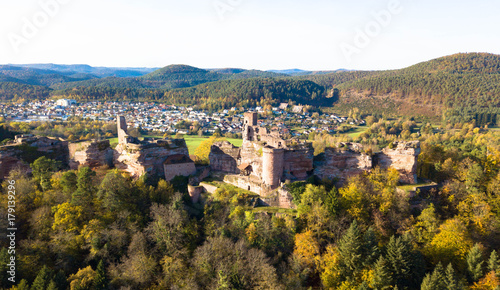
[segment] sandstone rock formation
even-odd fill
[[[324,153],[317,157],[314,163],[313,149],[311,143],[301,143],[296,140],[283,140],[278,131],[270,131],[266,128],[257,126],[257,113],[245,113],[243,133],[243,145],[240,149],[227,142],[219,142],[212,145],[210,156],[210,166],[212,171],[222,174],[224,181],[239,187],[259,194],[266,198],[276,197],[276,201],[285,206],[290,206],[291,196],[283,190],[276,196],[276,190],[281,188],[282,184],[285,180],[304,180],[313,174],[321,178],[336,180],[340,183],[345,183],[350,177],[369,171],[377,166],[386,169],[390,167],[400,171],[400,182],[413,184],[417,182],[416,174],[417,158],[420,152],[419,142],[397,142],[381,152],[370,155],[365,153],[362,145],[354,143],[340,143],[337,148],[327,148]]]
[[[319,161],[315,163],[315,169],[314,174],[322,179],[335,179],[342,183],[346,182],[351,177],[362,173],[371,169],[372,167],[372,157],[362,152],[357,144],[346,143],[342,143],[340,148],[326,148],[325,153],[321,156]]]
[[[98,167],[103,165],[107,165],[128,172],[133,176],[137,177],[146,173],[153,175],[165,176],[165,168],[171,169],[166,177],[171,179],[173,172],[179,173],[176,175],[189,175],[195,171],[193,162],[189,159],[189,155],[186,143],[183,139],[169,139],[151,140],[147,139],[142,141],[128,135],[126,122],[124,116],[117,116],[117,124],[118,138],[119,142],[114,150],[109,145],[109,141],[97,141],[77,143],[70,145],[70,151],[71,167],[76,169],[80,166]],[[172,156],[185,156],[186,162],[182,163],[171,164],[166,160]]]
[[[383,169],[392,168],[396,169],[400,174],[400,183],[413,184],[417,183],[417,160],[421,150],[419,141],[414,141],[412,142],[396,142],[392,144],[392,148],[384,148],[381,153],[375,155],[374,162],[374,166],[378,166]]]
[[[114,152],[110,145],[109,139],[102,141],[93,141],[74,143],[69,144],[69,153],[71,157],[70,162],[70,168],[74,170],[78,169],[81,166],[87,166],[93,168],[102,166],[106,166],[113,167],[113,162]]]

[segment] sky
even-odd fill
[[[61,64],[88,64],[94,66],[123,67],[161,67],[173,64],[185,64],[203,68],[237,68],[266,70],[277,69],[331,70],[339,69],[378,70],[403,68],[420,62],[460,52],[486,52],[500,54],[500,37],[498,36],[500,1],[486,0],[467,1],[431,0],[253,0],[22,0],[0,0],[0,64],[52,63]]]

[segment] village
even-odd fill
[[[243,115],[246,110],[258,112],[261,117],[258,122],[260,126],[279,128],[281,133],[293,136],[307,136],[312,132],[320,133],[324,131],[330,134],[338,131],[340,126],[352,125],[364,125],[366,121],[359,119],[351,119],[345,116],[338,116],[334,114],[322,114],[318,112],[308,112],[307,107],[283,103],[276,107],[267,108],[259,107],[246,109],[242,108],[233,108],[217,112],[208,112],[196,110],[197,108],[144,102],[94,102],[78,103],[74,100],[62,99],[14,104],[0,103],[0,114],[6,120],[13,122],[49,121],[67,120],[73,117],[105,121],[114,121],[116,114],[126,116],[129,126],[139,128],[146,131],[161,134],[196,134],[210,135],[216,132],[222,135],[227,133],[234,134],[241,134],[243,129]]]

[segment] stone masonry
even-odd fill
[[[243,145],[240,149],[227,142],[218,142],[213,144],[209,157],[211,170],[224,175],[224,181],[244,189],[252,191],[266,197],[276,194],[276,189],[281,189],[282,183],[286,180],[294,181],[299,180],[304,180],[313,175],[323,179],[337,180],[340,184],[344,183],[351,177],[369,171],[377,166],[383,169],[393,168],[399,171],[401,183],[413,184],[417,182],[416,173],[417,159],[420,152],[420,145],[418,141],[410,142],[396,142],[381,152],[370,155],[365,153],[362,145],[354,143],[340,143],[337,148],[327,148],[324,153],[314,158],[312,144],[298,141],[299,140],[284,140],[279,133],[257,125],[257,113],[249,112],[244,115]],[[282,190],[277,193],[285,205],[289,204],[287,195]]]
[[[212,171],[225,174],[224,181],[241,188],[255,192],[263,196],[267,196],[276,190],[280,188],[284,179],[293,180],[304,180],[313,172],[313,149],[311,144],[294,140],[283,140],[278,131],[271,131],[265,128],[257,126],[257,113],[245,113],[243,137],[243,146],[239,148],[232,145],[228,142],[218,142],[213,144],[209,157]]]
[[[146,173],[153,175],[165,176],[165,168],[175,169],[179,175],[183,175],[187,176],[193,173],[194,164],[189,158],[188,150],[184,139],[164,139],[154,140],[146,139],[143,141],[128,135],[126,121],[123,116],[117,116],[118,145],[113,150],[109,145],[109,141],[96,141],[73,144],[70,145],[70,163],[75,170],[80,166],[88,166],[93,168],[106,165],[112,167],[128,172],[133,176],[137,177]],[[173,163],[171,156],[186,157],[184,158],[178,158]],[[169,171],[167,180],[172,179],[173,172]]]

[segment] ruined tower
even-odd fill
[[[257,126],[258,114],[255,112],[246,112],[248,113],[244,113],[244,124],[243,137],[243,141],[255,141],[254,130],[253,126]]]
[[[127,126],[125,116],[117,116],[117,128],[118,138],[119,144],[123,144],[127,143],[127,136],[128,138],[127,130]]]
[[[262,150],[263,155],[262,172],[262,178],[265,184],[271,186],[271,188],[275,188],[280,186],[281,180],[283,174],[284,158],[284,149],[277,149],[270,147],[264,147]]]

